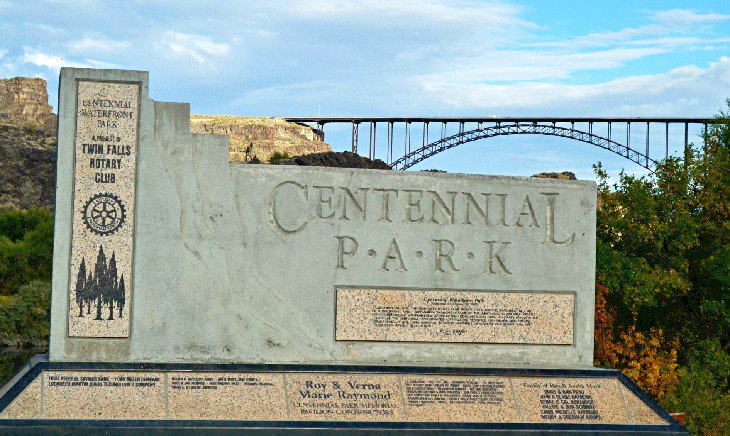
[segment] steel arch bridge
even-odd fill
[[[670,157],[670,125],[672,132],[672,141],[683,133],[683,147],[686,158],[689,148],[689,126],[700,127],[705,135],[709,124],[728,121],[711,118],[638,118],[537,117],[441,118],[340,117],[325,117],[301,118],[285,117],[287,121],[303,124],[316,124],[316,128],[323,138],[325,126],[331,124],[351,124],[352,151],[358,153],[360,146],[361,127],[367,126],[367,133],[361,135],[368,140],[368,157],[374,159],[382,155],[382,149],[378,154],[377,145],[386,142],[385,161],[394,169],[404,170],[434,155],[466,143],[499,136],[530,134],[567,138],[595,146],[615,153],[649,170],[653,170],[659,158]],[[403,138],[403,152],[396,152],[396,137]],[[386,136],[378,141],[378,126],[386,126]],[[632,138],[637,142],[636,136],[641,136],[641,145],[632,147]],[[432,125],[440,126],[440,134],[434,134]],[[413,134],[421,139],[413,141]],[[657,147],[662,148],[660,152],[655,151]]]

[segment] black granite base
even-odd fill
[[[21,435],[59,435],[94,434],[137,435],[188,434],[194,435],[227,434],[269,435],[274,434],[352,434],[356,435],[415,434],[494,434],[501,435],[580,434],[610,435],[627,434],[688,435],[687,431],[675,421],[630,380],[618,371],[602,369],[560,369],[413,367],[397,366],[303,365],[197,364],[148,364],[112,363],[50,362],[43,356],[35,356],[28,366],[0,391],[0,414],[43,371],[164,371],[187,372],[191,371],[277,373],[353,373],[371,375],[384,374],[464,376],[549,377],[593,379],[598,378],[616,378],[664,421],[666,425],[629,424],[565,423],[554,422],[542,423],[405,422],[293,421],[161,420],[139,420],[117,419],[113,420],[69,419],[0,419],[0,434]]]

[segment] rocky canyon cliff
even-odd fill
[[[190,130],[195,133],[221,134],[229,136],[229,162],[246,162],[255,156],[263,162],[267,162],[273,153],[277,152],[293,156],[332,151],[331,147],[323,141],[321,132],[311,127],[288,122],[281,118],[253,117],[247,117],[224,115],[191,115]],[[250,150],[247,157],[246,150],[250,145]]]

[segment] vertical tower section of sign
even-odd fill
[[[129,336],[130,321],[136,164],[139,121],[139,84],[90,81],[79,80],[77,86],[73,210],[70,283],[69,290],[69,337],[125,338]]]

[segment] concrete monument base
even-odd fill
[[[596,369],[445,368],[397,366],[267,365],[216,364],[158,364],[51,362],[39,355],[2,393],[0,400],[0,431],[18,434],[114,433],[131,434],[176,432],[184,429],[202,434],[237,432],[261,433],[282,432],[320,433],[346,430],[357,434],[402,431],[421,433],[478,433],[533,434],[537,432],[623,434],[686,434],[685,430],[619,371]]]

